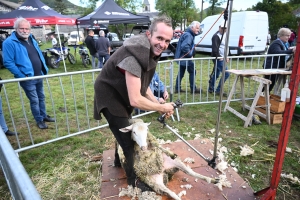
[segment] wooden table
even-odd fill
[[[287,71],[283,69],[251,69],[239,70],[235,70],[231,69],[233,70],[226,70],[226,71],[236,75],[236,77],[231,90],[228,97],[227,102],[225,106],[224,111],[228,110],[240,118],[245,122],[243,127],[247,127],[252,124],[252,119],[253,113],[254,113],[266,119],[267,123],[270,124],[270,113],[269,90],[269,86],[271,83],[271,81],[258,76],[263,75],[271,75],[275,74],[278,75],[282,75],[281,81],[285,80],[286,76],[291,74],[292,72],[291,71]],[[244,77],[249,78],[260,83],[251,106],[247,105],[245,101],[244,86]],[[236,89],[236,84],[237,86],[238,79],[240,79],[241,88],[241,92],[242,106],[243,110],[248,109],[249,111],[248,115],[246,116],[245,116],[229,106],[230,104],[231,99]],[[266,105],[264,106],[258,106],[261,107],[265,107],[266,109],[266,114],[260,112],[256,110],[255,109],[260,95],[263,87],[264,87]]]

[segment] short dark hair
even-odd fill
[[[151,34],[156,31],[157,31],[157,24],[159,23],[163,23],[168,26],[171,27],[172,27],[171,19],[169,17],[165,16],[162,16],[158,17],[154,18],[154,19],[151,24],[149,28],[149,30]]]

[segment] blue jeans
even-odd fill
[[[104,60],[104,64],[110,57],[110,55],[109,54],[103,55],[101,55],[103,56],[99,55],[99,64],[100,62],[99,68],[102,68],[103,66],[103,58]]]
[[[180,65],[179,68],[179,72],[177,76],[176,81],[175,90],[178,91],[181,89],[181,82],[187,68],[188,74],[189,72],[189,77],[190,87],[191,91],[195,91],[193,90],[196,89],[196,86],[194,82],[194,78],[196,74],[196,69],[195,71],[194,63],[192,61],[188,61],[188,64],[186,65]]]
[[[95,62],[97,58],[98,60],[98,66],[97,64],[98,68],[97,66],[98,69],[100,65],[98,57],[98,54],[97,53],[93,55],[91,55],[92,59],[92,69],[96,69],[96,64],[95,66],[96,62]]]
[[[45,101],[45,97],[43,87],[43,79],[34,79],[36,80],[22,81],[20,83],[21,87],[24,89],[25,93],[28,98],[30,102],[31,111],[36,122],[44,121],[42,120],[47,116],[46,112]]]
[[[3,113],[2,108],[2,99],[0,95],[0,126],[2,127],[4,134],[8,129]]]
[[[211,76],[209,83],[209,91],[213,92],[215,87],[215,83],[223,69],[223,62],[224,64],[223,60],[217,60],[216,63],[213,64],[218,66],[216,67],[214,67],[214,72]],[[220,92],[221,84],[221,80],[223,79],[220,79],[219,82],[217,89],[216,87],[216,92]],[[224,84],[225,82],[228,78],[230,74],[229,72],[225,72],[225,75]],[[225,71],[226,70],[228,69],[226,65],[226,67]]]

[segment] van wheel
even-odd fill
[[[60,64],[61,63],[56,61],[58,60],[56,56],[51,56],[49,57],[48,58],[48,63],[51,68],[55,69],[59,67]]]
[[[75,64],[76,62],[76,61],[75,57],[71,54],[69,53],[67,56],[68,59],[71,64]]]

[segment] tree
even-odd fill
[[[55,3],[54,10],[57,11],[57,12],[62,14],[66,14],[66,7],[63,1],[59,0],[55,0]]]
[[[193,0],[156,0],[156,7],[155,7],[160,13],[161,14],[165,15],[171,18],[173,28],[174,28],[180,24],[184,23],[184,28],[186,25],[186,23],[199,19],[193,17],[198,17],[196,8]],[[180,8],[180,13],[179,11]]]
[[[216,8],[221,6],[225,1],[226,3],[226,0],[205,0],[211,4],[211,5],[208,10],[208,15],[211,14],[209,15],[214,15],[219,13],[219,9],[218,11]]]
[[[292,12],[293,10],[291,6],[287,3],[282,3],[281,1],[271,0],[263,0],[263,2],[259,2],[254,6],[253,7],[254,10],[258,10],[267,12],[269,17],[269,29],[272,35],[275,35],[281,27],[286,26],[292,29],[296,29],[297,27],[297,19],[293,13]]]

